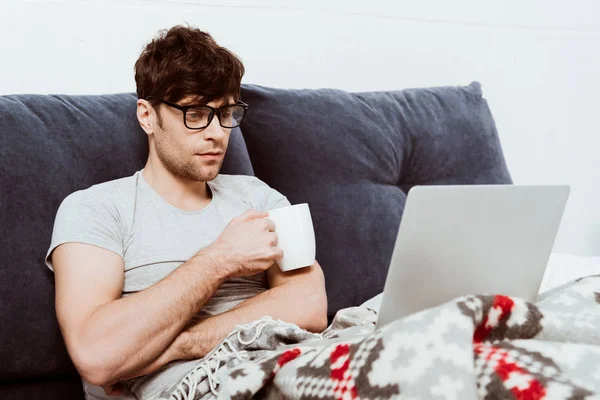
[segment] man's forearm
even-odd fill
[[[152,373],[171,361],[202,358],[216,346],[238,325],[251,322],[265,315],[295,323],[302,328],[312,331],[319,332],[325,329],[327,322],[327,302],[324,288],[308,280],[300,280],[272,288],[241,303],[230,311],[199,322],[183,330],[164,353],[148,364],[128,376],[124,376],[122,380]]]
[[[178,355],[178,359],[193,359],[203,357],[221,342],[237,325],[249,323],[266,315],[289,322],[294,323],[304,329],[315,332],[322,332],[327,326],[327,302],[324,291],[314,289],[311,285],[307,285],[302,282],[295,282],[275,287],[241,303],[230,311],[201,321],[191,326],[185,330],[187,342],[182,348],[182,353]]]
[[[251,322],[265,315],[295,323],[299,326],[308,330],[319,331],[324,330],[323,321],[319,322],[319,318],[316,311],[318,307],[311,306],[312,301],[302,301],[303,308],[298,307],[298,300],[303,299],[296,296],[289,287],[294,285],[283,285],[271,289],[241,303],[230,311],[199,322],[180,332],[171,345],[153,361],[132,373],[123,376],[118,379],[122,381],[136,377],[153,373],[171,361],[202,358],[216,346],[238,325]],[[318,298],[314,297],[314,303],[318,304]],[[315,314],[315,318],[310,320],[311,314]],[[303,312],[295,312],[302,308]]]

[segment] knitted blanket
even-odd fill
[[[600,399],[600,276],[590,276],[564,285],[542,295],[535,304],[502,295],[475,295],[462,297],[447,303],[395,321],[375,331],[376,312],[362,307],[347,308],[338,312],[332,324],[321,334],[309,333],[292,324],[265,317],[250,324],[239,326],[192,371],[181,381],[164,391],[159,398],[172,399],[244,399],[248,398],[375,399]],[[335,343],[310,344],[313,339],[335,337],[350,330],[357,335]],[[282,345],[296,345],[278,350]]]

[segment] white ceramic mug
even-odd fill
[[[283,250],[283,259],[276,261],[282,271],[288,271],[313,265],[315,263],[316,247],[314,229],[309,207],[307,203],[303,203],[269,211],[269,218],[274,222],[276,227],[275,231],[278,237],[278,242],[277,246]]]

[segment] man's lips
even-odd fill
[[[217,158],[222,156],[223,154],[223,152],[209,152],[205,153],[198,153],[197,155],[204,157]]]

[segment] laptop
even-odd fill
[[[408,194],[391,259],[376,326],[380,328],[399,318],[439,305],[461,296],[472,294],[502,294],[535,302],[570,192],[570,185],[430,185],[412,187]],[[343,337],[307,342],[307,345],[349,339]]]

